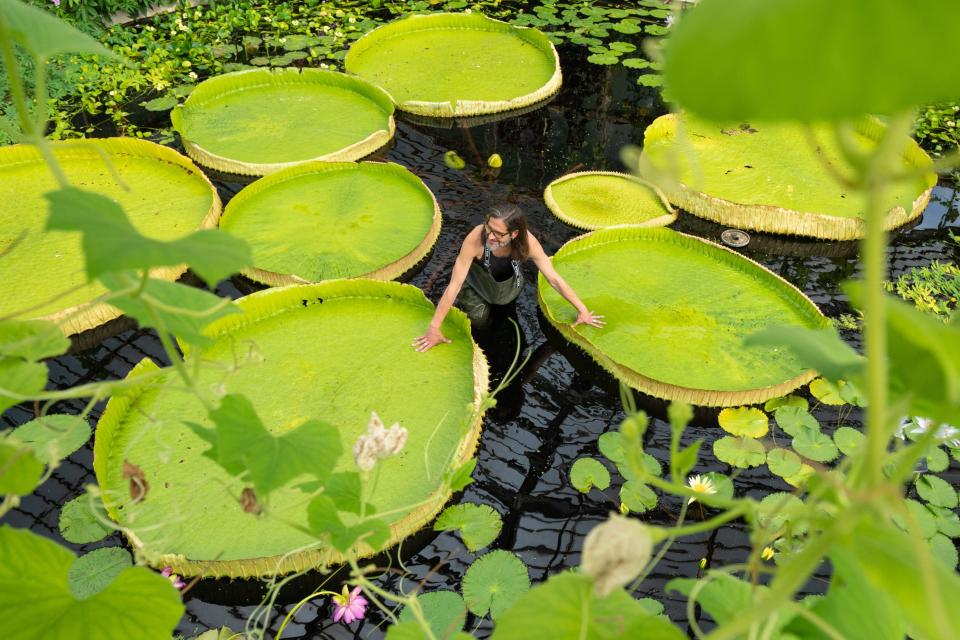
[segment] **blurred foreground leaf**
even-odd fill
[[[429,624],[432,632],[437,640],[446,640],[453,637],[457,633],[461,631],[465,622],[467,609],[462,597],[457,593],[450,591],[434,591],[421,594],[417,596],[425,618]],[[400,622],[411,622],[416,624],[413,612],[406,606],[399,616]],[[423,637],[423,633],[417,624],[416,629],[419,635],[413,636],[419,639]]]
[[[252,263],[250,251],[245,242],[217,230],[208,229],[197,231],[180,239],[166,242],[148,238],[140,234],[129,221],[118,203],[102,195],[70,187],[46,193],[50,206],[50,214],[47,224],[48,229],[82,232],[83,236],[82,246],[86,261],[86,271],[90,279],[96,279],[105,273],[135,269],[140,270],[163,266],[170,267],[186,264],[211,286]]]
[[[678,20],[666,41],[664,75],[668,94],[684,108],[714,121],[740,121],[744,119],[791,120],[809,122],[849,118],[866,113],[891,115],[924,104],[957,98],[960,81],[960,39],[956,36],[960,19],[960,4],[954,0],[872,0],[868,2],[837,2],[833,0],[703,0]]]
[[[912,629],[910,635],[931,640],[951,640],[956,638],[956,632],[960,627],[960,609],[955,605],[960,599],[960,575],[932,556],[927,545],[889,524],[884,524],[873,518],[864,518],[830,554],[834,567],[853,564],[861,571],[863,583],[888,594]]]
[[[51,541],[30,532],[3,526],[0,530],[0,614],[4,629],[16,632],[6,637],[15,637],[19,640],[40,640],[50,638],[82,638],[86,640],[129,640],[134,637],[144,640],[169,640],[184,611],[180,595],[167,579],[145,568],[131,567],[124,569],[101,591],[85,599],[79,599],[71,592],[68,576],[77,560],[73,553]]]
[[[77,451],[90,439],[91,431],[89,424],[80,416],[61,414],[48,414],[34,419],[15,429],[13,433],[14,438],[33,449],[34,454],[41,463],[51,465]]]
[[[17,357],[29,360],[38,360],[59,355],[67,351],[70,346],[70,342],[55,323],[42,320],[6,320],[0,322],[0,356]]]
[[[511,609],[500,616],[494,629],[493,640],[508,640],[536,637],[558,640],[611,640],[623,638],[641,638],[645,640],[682,640],[687,637],[665,617],[650,614],[644,606],[620,588],[604,598],[595,597],[590,576],[571,572],[565,572],[551,577],[522,596]]]
[[[30,494],[35,488],[43,473],[43,466],[36,458],[26,445],[17,446],[0,442],[0,496],[5,494],[20,495]]]
[[[280,435],[275,435],[266,429],[247,397],[231,394],[223,397],[220,406],[210,412],[210,418],[216,425],[216,429],[208,429],[196,424],[188,423],[191,429],[201,438],[213,446],[203,453],[234,476],[246,475],[253,485],[261,501],[273,490],[281,487],[294,478],[303,474],[311,474],[323,482],[328,479],[341,452],[339,434],[336,428],[317,420],[310,420]]]
[[[342,553],[346,553],[360,539],[375,550],[381,549],[390,537],[390,528],[384,521],[377,519],[368,519],[360,520],[358,516],[350,513],[343,514],[349,519],[345,522],[338,511],[337,506],[331,498],[325,495],[320,495],[312,500],[307,509],[309,526],[312,532],[319,537],[328,535],[332,546]]]
[[[0,4],[0,24],[9,31],[12,38],[15,42],[42,60],[61,53],[94,54],[118,60],[118,56],[90,36],[76,29],[47,12],[16,0],[3,0]]]
[[[205,291],[179,283],[149,278],[142,292],[111,298],[110,303],[138,322],[143,327],[151,327],[159,329],[156,314],[168,332],[183,341],[198,345],[208,344],[213,341],[202,334],[203,328],[211,322],[229,314],[239,312],[239,308],[230,301]],[[100,278],[104,285],[116,292],[128,289],[140,281],[135,271],[103,274]]]

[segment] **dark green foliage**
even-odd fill
[[[920,146],[933,156],[938,157],[957,150],[960,145],[960,102],[948,102],[934,105],[929,105],[921,109],[916,118],[914,136]],[[956,183],[960,184],[960,171],[955,166],[949,175]]]
[[[521,26],[534,26],[546,32],[552,41],[590,49],[597,64],[623,64],[633,69],[658,67],[639,57],[642,38],[665,33],[666,5],[653,1],[636,8],[613,8],[584,3],[543,0],[536,4],[507,4],[494,0],[472,0],[369,2],[365,0],[288,2],[245,0],[181,8],[127,25],[104,26],[100,20],[116,11],[134,13],[155,4],[146,0],[64,0],[59,9],[46,2],[35,2],[91,33],[128,62],[106,62],[92,58],[64,56],[52,60],[50,89],[54,139],[76,137],[102,130],[107,123],[121,135],[143,137],[152,135],[162,143],[173,139],[168,127],[154,128],[130,117],[132,111],[166,111],[189,93],[180,89],[211,76],[255,65],[341,68],[348,45],[376,26],[412,12],[461,11],[468,9]],[[9,101],[5,78],[0,77],[0,118],[5,119],[3,104]],[[644,74],[644,85],[660,80],[656,74]]]

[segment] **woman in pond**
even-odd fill
[[[545,278],[578,312],[573,326],[584,323],[598,328],[604,325],[603,316],[590,312],[566,281],[556,272],[538,240],[528,230],[526,216],[518,207],[511,205],[493,209],[487,216],[483,224],[477,226],[465,237],[448,285],[437,305],[435,313],[426,333],[413,340],[414,349],[421,352],[426,351],[438,344],[451,342],[440,332],[442,323],[454,302],[468,315],[474,328],[483,329],[489,323],[492,307],[511,304],[522,290],[523,279],[519,265],[528,259],[533,261]]]

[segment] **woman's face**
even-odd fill
[[[518,232],[509,230],[506,223],[499,218],[491,217],[483,224],[486,232],[486,243],[489,248],[494,249],[503,247],[509,245],[512,239],[515,238]]]

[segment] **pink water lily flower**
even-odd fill
[[[349,624],[356,620],[363,619],[368,602],[361,594],[361,587],[357,586],[353,590],[348,592],[347,586],[343,586],[342,594],[333,596],[334,607],[333,622],[340,622],[341,618],[345,624]]]
[[[161,575],[169,579],[175,588],[179,590],[184,588],[186,586],[186,582],[178,575],[172,573],[172,567],[168,566],[161,571]]]

